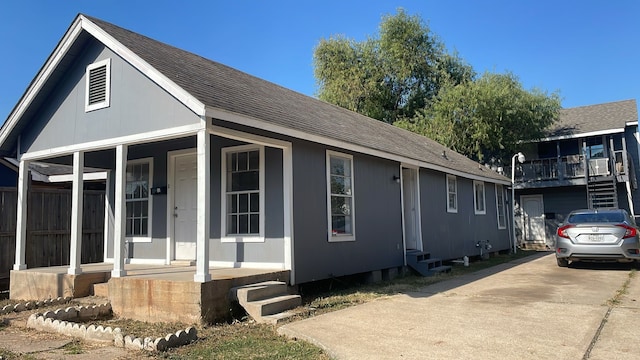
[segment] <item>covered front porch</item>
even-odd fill
[[[284,270],[210,267],[208,274],[212,281],[201,283],[192,281],[197,271],[196,266],[189,264],[164,265],[124,264],[125,277],[112,277],[113,263],[82,264],[82,271],[78,274],[69,274],[69,266],[46,267],[11,271],[10,291],[12,299],[37,300],[59,297],[83,297],[93,295],[102,295],[108,299],[116,316],[143,321],[155,322],[211,323],[229,318],[231,305],[229,294],[230,288],[267,281],[278,281],[289,282],[290,271]]]
[[[10,298],[24,300],[44,299],[61,296],[81,297],[94,294],[94,284],[104,283],[113,309],[117,316],[145,321],[215,322],[229,316],[230,302],[228,294],[232,287],[273,280],[295,283],[292,271],[291,144],[285,142],[208,124],[174,131],[164,131],[149,138],[137,139],[114,139],[106,144],[83,144],[72,151],[64,148],[21,154],[19,165],[15,261],[10,277]],[[72,195],[70,244],[68,265],[46,268],[28,268],[25,261],[28,209],[26,198],[29,185],[29,162],[49,160],[67,161],[73,170],[70,178]],[[104,264],[81,264],[83,208],[83,183],[86,179],[85,167],[95,163],[107,169],[104,229]],[[259,154],[259,187],[251,196],[259,206],[251,206],[251,211],[224,205],[228,199],[249,198],[247,191],[234,192],[231,186],[225,187],[229,168],[224,164],[232,150],[241,152],[239,156],[251,152]],[[243,211],[259,218],[248,230],[241,227],[225,230],[229,218],[245,216]],[[268,199],[276,200],[276,206],[266,205]]]

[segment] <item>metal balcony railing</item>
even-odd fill
[[[612,153],[610,158],[594,158],[585,160],[584,155],[572,155],[560,157],[539,159],[531,160],[517,166],[516,171],[516,181],[522,182],[535,181],[561,180],[585,177],[585,167],[588,166],[588,172],[589,176],[594,176],[627,175],[627,169],[626,158],[621,150],[617,150]],[[612,161],[615,165],[611,166]]]

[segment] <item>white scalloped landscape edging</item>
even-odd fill
[[[67,303],[73,298],[69,297],[59,297],[57,298],[48,299],[37,301],[19,302],[15,304],[6,305],[0,309],[0,315],[4,315],[13,312],[18,312],[35,309],[46,306],[57,305]]]
[[[129,349],[155,351],[164,351],[170,348],[185,345],[197,339],[197,330],[192,327],[178,331],[174,334],[169,334],[162,338],[139,338],[129,335],[123,335],[120,328],[105,327],[92,325],[88,326],[69,321],[69,320],[86,319],[109,315],[111,311],[111,305],[107,303],[102,305],[71,307],[54,311],[48,311],[43,314],[32,314],[27,321],[27,327],[42,331],[58,333],[90,341],[107,342],[111,343],[115,346]]]

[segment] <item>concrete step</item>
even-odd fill
[[[237,301],[254,320],[259,323],[265,323],[276,324],[283,319],[295,315],[287,311],[302,305],[300,295],[292,294],[288,294],[288,288],[286,283],[277,281],[268,281],[234,288],[230,290],[230,295],[231,299]]]
[[[231,289],[233,300],[243,299],[246,301],[255,301],[287,293],[287,287],[286,283],[277,281],[268,281],[266,282],[258,283]]]
[[[97,283],[92,285],[93,288],[92,295],[101,297],[108,298],[109,293],[108,288],[108,283],[104,282],[106,283]]]
[[[252,308],[252,312],[249,314],[259,314],[259,317],[281,313],[299,306],[301,303],[301,299],[300,295],[283,295],[275,297],[256,301],[247,302],[247,305]]]

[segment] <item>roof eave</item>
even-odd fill
[[[541,142],[561,140],[582,138],[592,136],[605,135],[610,134],[623,133],[625,128],[619,128],[617,129],[611,129],[601,130],[583,133],[572,134],[568,135],[552,136],[544,138],[534,141],[525,141],[525,143]]]
[[[257,128],[291,137],[349,150],[390,160],[399,162],[404,164],[437,171],[470,179],[506,185],[511,185],[509,180],[506,176],[504,180],[488,176],[482,176],[454,169],[399,155],[355,144],[345,142],[324,136],[312,134],[298,130],[292,129],[266,122],[262,120],[222,109],[208,106],[206,108],[206,117],[218,119],[241,125]]]

